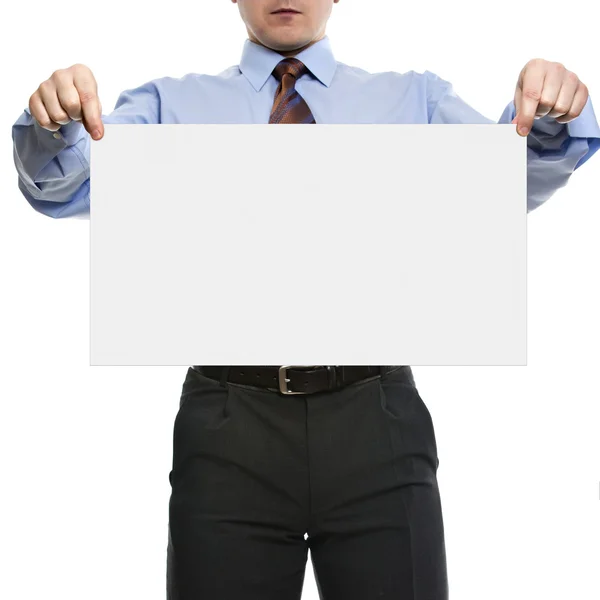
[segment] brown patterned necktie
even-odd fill
[[[296,91],[295,86],[297,80],[308,72],[308,68],[300,61],[294,58],[288,58],[279,62],[273,72],[274,75],[279,82],[269,122],[271,124],[316,124],[315,120],[310,109],[300,94]]]

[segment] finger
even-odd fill
[[[552,111],[556,104],[563,82],[566,70],[560,63],[554,63],[549,66],[546,74],[539,104],[536,111],[536,116],[541,117],[548,115]]]
[[[576,92],[570,109],[567,114],[561,117],[557,117],[556,121],[560,123],[567,123],[578,117],[583,110],[587,102],[589,95],[588,89],[581,81]]]
[[[66,124],[71,120],[60,104],[58,99],[56,87],[53,81],[50,79],[43,82],[39,87],[39,92],[46,111],[51,121],[60,125]]]
[[[515,96],[515,106],[519,105],[517,114],[518,120],[518,130],[522,135],[526,135],[531,129],[541,96],[546,74],[547,67],[545,61],[536,62],[534,61],[527,66],[522,73],[518,86],[518,90]]]
[[[29,107],[31,114],[42,128],[52,131],[57,131],[61,125],[52,121],[47,112],[39,92],[37,90],[31,97],[29,103]]]
[[[567,114],[571,107],[579,84],[579,78],[573,73],[569,72],[562,78],[562,85],[560,89],[554,106],[550,112],[549,110],[549,116],[556,118]]]
[[[76,70],[74,73],[74,84],[78,92],[81,105],[83,123],[85,128],[95,139],[100,139],[104,132],[103,124],[101,118],[101,111],[99,99],[97,95],[97,86],[94,78],[89,70]],[[96,130],[100,132],[98,138],[93,135]]]
[[[73,76],[71,70],[63,70],[54,72],[52,77],[57,88],[57,95],[61,106],[72,120],[81,120],[81,106],[78,94],[73,82]]]

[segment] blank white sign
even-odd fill
[[[91,144],[91,365],[283,365],[287,364],[526,365],[526,140],[516,134],[514,125],[331,125],[297,126],[188,124],[184,125],[107,124],[103,140]]]

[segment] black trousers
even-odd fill
[[[190,368],[187,373],[174,426],[167,559],[167,600],[300,600],[309,549],[321,600],[447,600],[448,590],[442,512],[436,474],[439,463],[432,418],[414,383],[410,366],[381,377],[373,378],[336,391],[307,395],[285,395],[258,388],[227,383],[223,385]]]

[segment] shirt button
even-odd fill
[[[61,134],[57,132],[53,134],[53,137],[56,139],[61,139]]]

